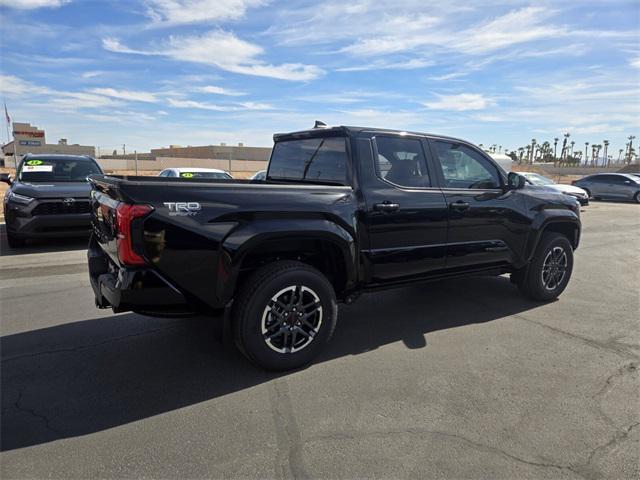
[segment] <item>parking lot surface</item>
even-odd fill
[[[178,477],[203,478],[403,477],[422,478],[640,478],[640,433],[640,205],[596,202],[583,210],[583,235],[571,282],[559,301],[541,305],[524,299],[506,277],[468,279],[420,285],[362,296],[353,306],[342,306],[335,337],[319,360],[304,370],[277,375],[255,369],[231,347],[218,343],[209,319],[155,319],[129,313],[117,315],[95,308],[86,272],[84,242],[67,242],[9,251],[3,239],[0,269],[2,423],[1,478]]]

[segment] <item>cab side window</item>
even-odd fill
[[[417,139],[396,137],[376,136],[375,141],[378,156],[374,158],[378,176],[384,180],[395,185],[406,187],[428,187],[432,185],[427,170],[425,156],[421,141]]]
[[[465,146],[451,142],[438,140],[431,143],[434,148],[437,159],[442,168],[445,188],[482,189],[495,189],[501,187],[501,181],[497,169],[485,158],[477,152]]]

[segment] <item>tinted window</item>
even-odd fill
[[[45,158],[40,159],[36,158],[31,158],[24,160],[20,167],[20,171],[18,176],[21,181],[34,183],[43,182],[80,182],[85,181],[88,175],[102,173],[96,163],[88,159],[74,159],[54,158]]]
[[[587,178],[587,181],[598,183],[606,183],[607,181],[607,177],[602,175],[598,175],[596,176],[595,176]]]
[[[347,184],[347,160],[346,137],[327,137],[325,138],[318,138],[282,141],[275,144],[271,159],[269,164],[268,177],[275,180],[282,179],[291,180],[336,183],[343,185]]]
[[[166,171],[162,171],[159,175],[161,177],[167,177],[169,172],[165,170]]]
[[[377,152],[377,157],[375,157],[375,163],[378,176],[387,181],[396,185],[410,187],[429,187],[431,183],[426,167],[426,163],[421,141],[416,139],[393,137],[376,137],[375,140]]]
[[[501,184],[499,175],[495,167],[485,158],[477,152],[465,146],[445,141],[434,141],[433,145],[444,175],[445,187],[454,188],[489,189],[496,188],[500,188]]]

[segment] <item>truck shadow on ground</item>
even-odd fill
[[[203,319],[154,319],[133,314],[124,314],[66,324],[2,337],[0,343],[2,355],[1,374],[2,402],[1,449],[5,451],[97,432],[209,400],[287,375],[287,373],[269,373],[256,369],[231,347],[214,341],[212,323]],[[362,354],[388,344],[401,341],[409,348],[428,348],[427,334],[439,330],[493,321],[534,308],[539,304],[525,300],[506,277],[456,280],[429,285],[419,285],[367,295],[351,306],[341,306],[339,322],[333,340],[316,363],[328,362],[341,357]]]

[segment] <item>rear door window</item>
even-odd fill
[[[421,141],[417,139],[380,136],[376,136],[375,141],[377,153],[375,163],[378,176],[384,180],[395,185],[407,187],[431,187],[431,181],[426,166],[426,161]]]

